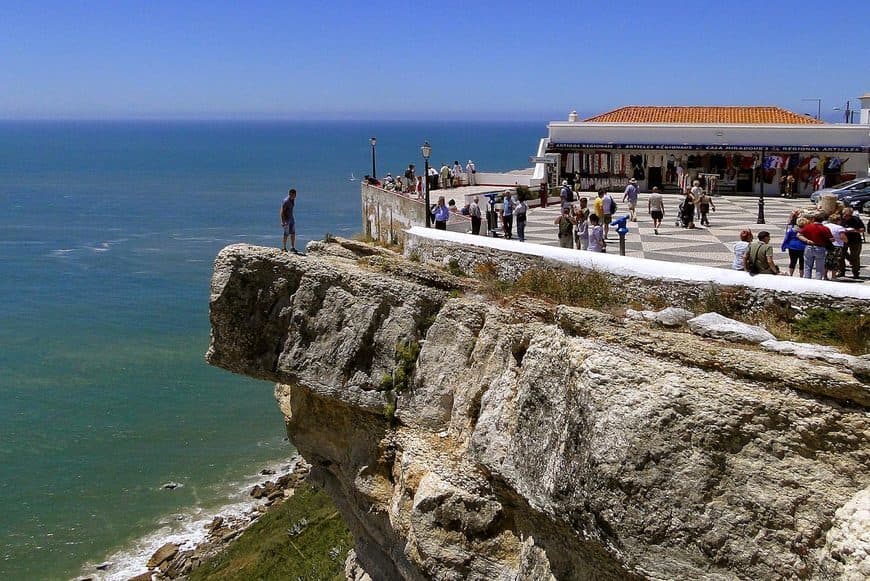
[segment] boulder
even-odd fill
[[[790,354],[802,359],[814,359],[845,366],[851,370],[856,376],[870,379],[870,355],[855,356],[843,353],[833,347],[814,344],[788,341],[779,341],[774,339],[765,341],[760,344],[763,349],[779,353]]]
[[[178,553],[179,545],[171,542],[165,544],[155,551],[155,552],[148,561],[146,565],[149,568],[153,568],[158,567],[165,562],[173,558]]]
[[[634,319],[642,319],[656,323],[666,327],[678,327],[684,325],[695,316],[692,312],[685,309],[673,307],[668,307],[659,311],[636,311],[629,308],[626,312],[626,317]]]
[[[687,321],[690,330],[698,335],[736,342],[751,343],[760,343],[770,340],[775,340],[775,336],[762,327],[751,325],[734,320],[714,312],[702,314]]]
[[[147,571],[149,572],[144,572],[137,575],[128,579],[127,581],[152,581],[153,576],[153,572]]]

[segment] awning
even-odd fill
[[[592,149],[639,150],[690,150],[713,151],[757,151],[761,150],[781,152],[870,152],[870,146],[861,146],[779,145],[741,145],[691,144],[650,144],[628,143],[624,144],[616,143],[583,143],[557,142],[548,144],[547,151],[573,151],[581,149]]]

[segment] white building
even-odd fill
[[[752,193],[779,194],[782,188],[791,187],[796,194],[812,192],[819,176],[824,175],[827,187],[855,177],[867,177],[870,158],[870,98],[869,94],[861,98],[861,124],[832,124],[774,107],[624,107],[581,121],[573,111],[566,122],[553,121],[548,126],[548,137],[541,140],[538,151],[538,162],[547,157],[550,163],[537,163],[533,181],[546,179],[553,187],[563,179],[579,183],[583,190],[602,187],[621,189],[631,177],[636,178],[642,190],[657,186],[664,191],[678,191],[698,179],[719,193]]]

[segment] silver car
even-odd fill
[[[818,203],[823,195],[830,194],[836,194],[839,199],[864,189],[870,186],[870,177],[865,178],[860,178],[848,181],[829,188],[824,188],[812,193],[809,199],[814,203]]]

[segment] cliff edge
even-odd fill
[[[505,302],[481,295],[469,281],[366,245],[345,241],[310,244],[307,258],[249,245],[228,246],[216,260],[210,300],[212,335],[207,361],[231,371],[273,382],[291,440],[313,468],[309,479],[331,494],[355,537],[355,552],[348,561],[348,578],[395,579],[863,579],[870,576],[870,389],[864,377],[837,363],[804,359],[658,327],[646,321],[532,300]]]

